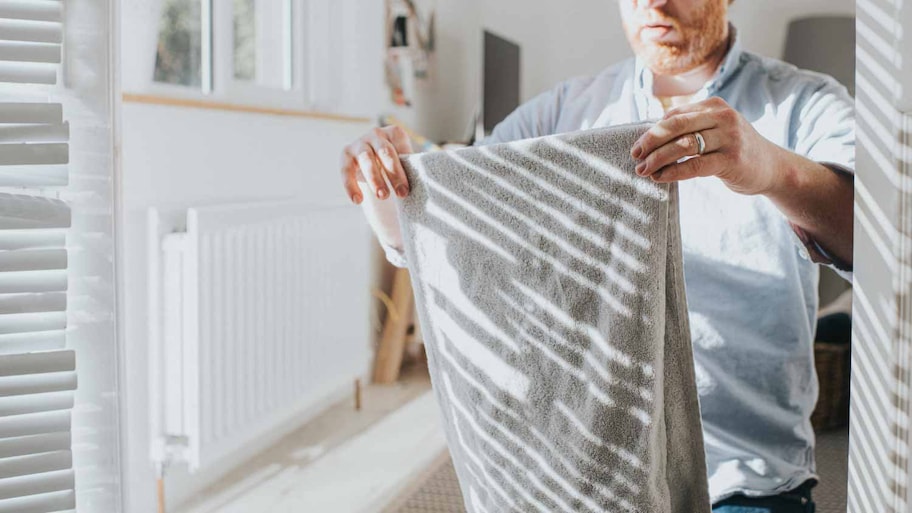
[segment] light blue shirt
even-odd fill
[[[703,427],[711,498],[713,503],[738,492],[753,496],[778,494],[796,487],[809,478],[816,478],[813,429],[809,421],[819,389],[813,362],[813,350],[819,270],[781,212],[766,197],[737,195],[714,177],[680,182],[681,220],[686,290]],[[742,114],[762,136],[779,145],[815,161],[833,163],[853,171],[855,150],[854,103],[846,89],[829,76],[798,69],[784,62],[744,52],[732,27],[734,42],[716,76],[697,93],[694,102],[717,95]],[[639,58],[630,58],[594,76],[570,79],[524,104],[504,120],[482,145],[660,118],[665,114],[660,101],[652,95],[652,74]],[[389,261],[402,268],[407,265],[400,250],[384,246]]]

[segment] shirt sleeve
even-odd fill
[[[384,251],[385,257],[389,263],[398,268],[407,268],[408,266],[404,250],[401,248],[395,247],[391,245],[381,243],[381,247]]]
[[[833,172],[849,180],[854,179],[855,157],[855,121],[854,102],[846,88],[831,77],[823,76],[821,82],[816,85],[806,97],[806,101],[797,111],[796,119],[793,125],[794,151],[825,166]],[[812,261],[829,267],[846,280],[851,282],[853,277],[852,266],[839,260],[797,225],[789,223]]]
[[[792,121],[794,148],[795,152],[817,162],[836,164],[846,171],[854,174],[855,162],[855,110],[854,101],[845,87],[829,76],[822,76],[821,81],[815,84],[805,96],[805,101],[796,111],[796,119]]]
[[[381,227],[398,223],[398,206],[394,202],[401,201],[398,197],[394,196],[386,200],[388,203],[376,209],[369,205],[369,202],[379,201],[370,197],[371,191],[366,184],[358,182],[365,197],[361,205],[366,220],[374,233],[374,238],[383,250],[386,260],[396,267],[403,268],[408,267],[404,249],[381,234],[385,232]]]

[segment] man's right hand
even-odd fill
[[[341,168],[343,183],[350,200],[357,205],[364,200],[359,182],[367,184],[369,191],[382,201],[390,197],[387,178],[400,198],[407,196],[410,190],[409,183],[400,161],[400,155],[413,153],[410,139],[403,128],[396,126],[389,126],[381,128],[376,128],[355,141],[345,148],[342,155]]]

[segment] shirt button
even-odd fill
[[[809,255],[807,250],[805,249],[807,248],[802,247],[799,251],[799,255],[802,259],[807,260],[809,259]]]

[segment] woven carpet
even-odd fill
[[[848,438],[848,430],[838,430],[818,435],[817,446],[817,461],[821,482],[812,492],[817,506],[817,513],[846,513],[846,493]],[[428,469],[429,475],[419,485],[400,500],[402,505],[394,512],[399,513],[465,513],[461,494],[452,462],[447,458],[443,458]]]

